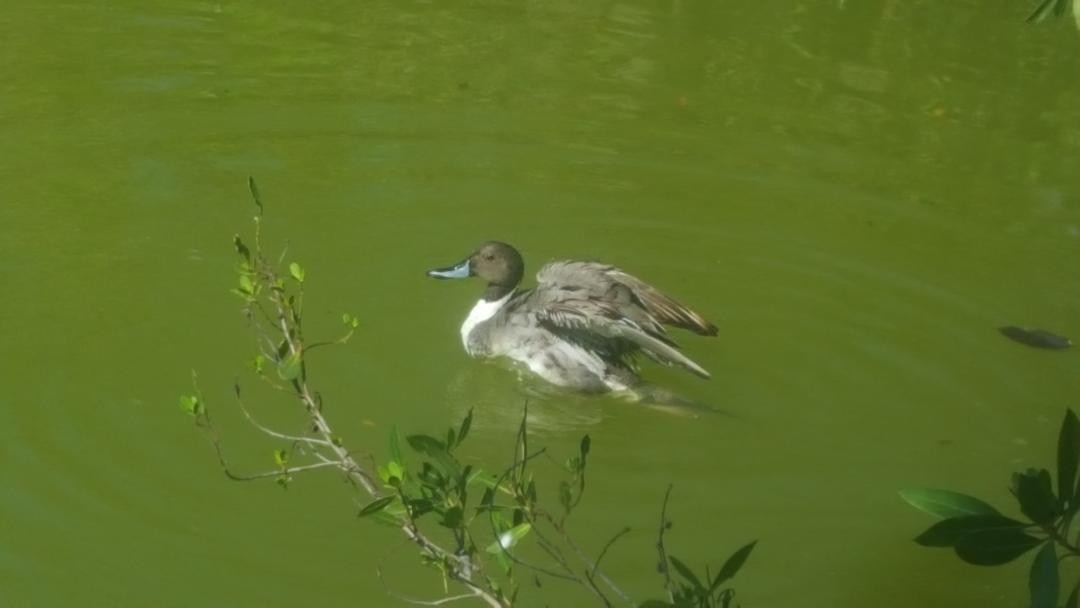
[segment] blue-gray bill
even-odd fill
[[[462,262],[454,266],[427,271],[427,276],[440,279],[454,279],[467,278],[471,276],[470,261],[467,259]]]

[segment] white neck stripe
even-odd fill
[[[461,327],[461,335],[466,351],[469,351],[469,335],[479,324],[492,318],[512,296],[513,292],[509,292],[502,298],[495,301],[479,300],[470,312]]]

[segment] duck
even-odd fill
[[[427,276],[438,279],[461,279],[476,277],[487,283],[482,295],[459,328],[465,352],[474,358],[507,358],[525,365],[529,371],[553,385],[588,393],[627,392],[642,384],[635,361],[641,354],[663,365],[680,367],[701,378],[711,378],[706,370],[683,353],[665,331],[665,326],[681,328],[702,336],[716,337],[718,328],[696,312],[647,283],[612,265],[594,261],[560,260],[548,262],[537,271],[535,288],[523,289],[524,261],[518,250],[503,241],[486,241],[460,263],[427,271]]]

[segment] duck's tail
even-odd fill
[[[694,417],[706,414],[715,414],[734,417],[738,417],[737,414],[685,397],[669,389],[649,383],[641,383],[619,392],[620,396],[643,405],[671,413]]]

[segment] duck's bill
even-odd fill
[[[444,268],[429,270],[427,276],[440,279],[453,279],[468,278],[471,272],[469,260],[467,259],[462,262],[454,266]]]

